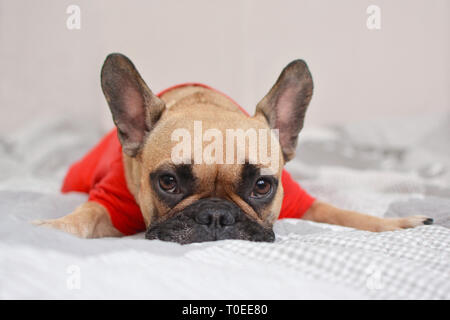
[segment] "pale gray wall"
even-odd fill
[[[294,58],[303,58],[308,62],[315,81],[315,93],[306,125],[365,120],[375,118],[444,111],[450,108],[450,0],[318,0],[266,1],[258,0],[122,1],[0,0],[0,133],[49,117],[61,114],[103,122],[104,127],[111,124],[99,83],[99,71],[104,58],[110,51],[123,52],[133,60],[150,87],[156,92],[168,86],[184,81],[199,81],[213,86],[227,93],[252,113],[258,101],[272,85],[284,65]],[[66,7],[74,3],[81,7],[82,30],[69,31],[66,27]],[[366,9],[371,3],[381,7],[381,30],[368,30],[366,26]]]

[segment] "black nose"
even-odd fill
[[[201,202],[202,203],[196,207],[197,211],[195,215],[194,219],[198,224],[210,226],[208,227],[212,228],[221,228],[226,226],[230,226],[236,223],[234,215],[235,208],[229,203],[219,199],[212,198]]]

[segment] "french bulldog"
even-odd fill
[[[307,65],[303,60],[292,61],[282,71],[275,84],[257,105],[254,116],[247,116],[233,100],[206,86],[192,85],[178,86],[157,96],[150,90],[130,60],[122,54],[113,53],[106,58],[101,73],[101,83],[116,129],[96,147],[95,155],[87,155],[90,165],[86,165],[69,179],[78,179],[89,174],[92,181],[65,190],[88,192],[91,198],[68,215],[57,219],[34,222],[39,225],[49,226],[86,238],[121,236],[145,229],[145,238],[185,243],[231,239],[272,242],[275,238],[272,226],[285,206],[287,182],[283,168],[284,164],[294,157],[298,136],[303,127],[305,115],[313,93],[313,80]],[[377,232],[397,230],[432,223],[432,219],[424,216],[414,216],[403,218],[382,218],[341,209],[313,198],[306,194],[291,201],[290,207],[299,218]],[[248,143],[230,146],[232,140],[227,138],[218,143],[208,159],[202,157],[213,138],[226,137],[230,129],[263,133],[262,140],[276,142],[269,147],[273,156],[266,162],[260,156],[251,157],[253,150]],[[182,134],[196,138],[199,123],[203,133],[200,140],[183,142],[186,149],[178,153]],[[91,171],[100,163],[106,163],[100,173]],[[137,215],[131,222],[122,222],[131,212]],[[122,223],[131,225],[136,221],[136,227],[118,226]],[[233,152],[226,162],[227,152]],[[296,192],[301,194],[302,190],[298,185]],[[249,141],[251,136],[246,136],[243,141]],[[205,132],[211,135],[205,138]]]

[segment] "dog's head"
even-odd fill
[[[228,239],[242,239],[256,241],[274,241],[272,227],[280,212],[283,196],[281,176],[283,164],[294,156],[298,135],[303,126],[305,113],[313,92],[313,82],[307,66],[303,60],[296,60],[287,65],[270,91],[257,105],[255,115],[250,117],[241,112],[229,99],[209,89],[192,87],[178,89],[158,97],[149,89],[129,59],[121,54],[111,54],[105,60],[101,75],[102,88],[112,113],[124,155],[125,172],[128,187],[135,197],[140,207],[147,226],[146,238],[187,243]]]

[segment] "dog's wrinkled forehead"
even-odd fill
[[[251,118],[240,112],[223,110],[214,105],[200,104],[191,106],[181,107],[173,110],[169,109],[163,115],[153,130],[148,136],[142,150],[143,160],[151,166],[157,166],[159,161],[169,159],[176,164],[181,162],[199,165],[205,164],[209,165],[234,164],[241,165],[247,162],[254,164],[260,164],[263,168],[271,165],[270,160],[275,157],[282,158],[276,134],[265,122],[257,118]]]
[[[276,137],[272,137],[272,133],[266,122],[251,118],[240,112],[225,111],[221,110],[220,118],[217,117],[217,107],[213,105],[190,106],[190,112],[186,112],[185,108],[179,108],[175,110],[168,110],[161,118],[157,125],[148,137],[143,147],[141,160],[144,168],[147,168],[150,172],[166,166],[178,167],[183,164],[188,164],[192,171],[193,176],[202,182],[195,192],[202,193],[214,192],[215,196],[222,196],[225,192],[224,188],[240,182],[246,164],[252,164],[254,168],[268,169],[267,173],[279,178],[282,168],[282,157]],[[265,145],[264,149],[259,147]]]

